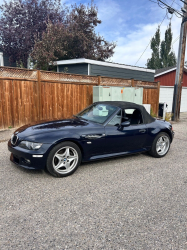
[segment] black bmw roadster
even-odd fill
[[[168,153],[174,134],[172,126],[169,122],[154,119],[147,112],[143,106],[128,102],[123,102],[109,101],[107,102],[98,102],[91,105],[70,119],[50,121],[42,121],[35,124],[31,124],[21,127],[15,131],[8,143],[8,148],[11,153],[11,161],[22,167],[30,169],[47,169],[54,177],[62,177],[70,175],[77,169],[81,162],[97,160],[105,158],[114,157],[130,154],[139,153],[147,151],[154,157],[163,157]]]

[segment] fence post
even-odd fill
[[[131,78],[131,87],[135,87],[135,85],[134,78]]]
[[[15,127],[15,105],[13,105],[14,99],[14,82],[12,79],[11,84],[11,100],[12,104],[11,105],[12,119],[12,126]]]
[[[101,76],[98,76],[98,86],[101,85]]]
[[[40,70],[37,70],[37,100],[38,104],[37,102],[38,110],[38,120],[41,120],[42,116],[41,107],[41,74]]]
[[[157,90],[157,104],[156,108],[157,106],[157,110],[156,113],[158,117],[159,106],[159,102],[160,88],[160,81],[158,81]]]

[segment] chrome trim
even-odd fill
[[[89,139],[98,139],[106,136],[104,135],[106,134],[99,135],[95,134],[92,134],[88,135],[82,135],[82,137]]]

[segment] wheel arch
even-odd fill
[[[63,142],[72,142],[76,144],[79,148],[81,152],[82,156],[83,159],[84,151],[82,145],[76,140],[75,140],[71,138],[64,138],[66,139],[62,139],[57,141],[53,144],[52,145],[48,150],[48,154],[47,152],[48,156],[50,152],[54,147]]]
[[[168,134],[170,139],[170,143],[171,143],[173,138],[172,139],[172,135],[171,132],[165,129],[161,131],[157,134],[164,132],[162,133],[164,133]]]

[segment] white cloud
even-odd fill
[[[153,24],[149,24],[141,26],[142,25],[137,25],[135,30],[134,30],[129,34],[126,37],[118,36],[116,40],[118,41],[114,56],[110,59],[114,62],[132,65],[136,65],[135,64],[145,49],[151,39],[155,33],[156,30],[158,26],[158,22]],[[179,36],[180,32],[181,19],[178,18],[174,16],[172,20],[173,41]],[[151,57],[151,52],[150,45],[137,64],[137,66],[140,66],[145,67],[146,62],[147,64],[147,59]],[[165,20],[161,27],[161,39],[165,39],[164,38],[165,31],[169,23],[169,20]],[[179,39],[173,46],[176,55],[176,57],[178,53],[178,49]],[[186,53],[186,61],[187,59],[187,51]]]
[[[112,19],[117,13],[121,11],[120,6],[116,1],[112,0],[103,0],[98,2],[98,11],[99,9],[98,17],[101,18],[101,19],[104,23],[107,19],[108,22],[110,18],[111,21]]]

